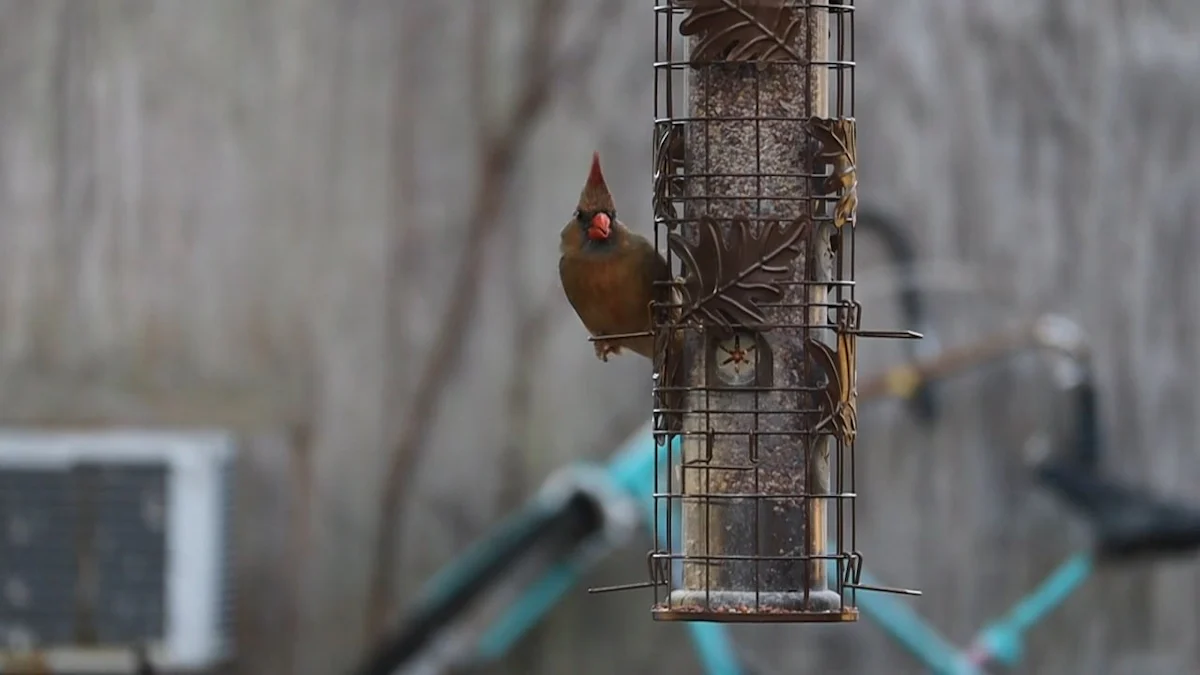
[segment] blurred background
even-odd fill
[[[649,417],[649,364],[630,355],[600,363],[557,283],[558,233],[572,213],[593,150],[599,150],[623,220],[649,235],[654,41],[650,0],[566,0],[554,43],[531,50],[531,0],[0,0],[0,422],[19,429],[228,429],[237,439],[232,576],[237,673],[313,675],[348,671],[375,634],[379,612],[395,616],[432,573],[529,496],[556,467],[582,458],[602,459]],[[1106,472],[1175,497],[1197,493],[1200,276],[1191,256],[1200,249],[1200,3],[1116,0],[863,0],[857,4],[857,106],[861,207],[893,214],[915,240],[941,342],[964,342],[1046,310],[1078,320],[1092,346],[1101,392]],[[941,422],[922,427],[897,403],[864,404],[860,414],[858,539],[876,576],[925,593],[909,602],[958,643],[1006,608],[1083,541],[1073,518],[1031,482],[1021,454],[1040,415],[1033,362],[948,382]],[[1200,565],[1187,560],[1102,572],[1033,636],[1024,672],[1166,675],[1200,671]],[[698,669],[682,626],[651,622],[648,591],[588,596],[579,588],[495,671],[502,674],[693,673]],[[737,627],[734,635],[764,668],[793,673],[923,673],[875,625]],[[860,234],[866,324],[901,329],[883,258]],[[590,585],[642,580],[649,538],[642,536],[587,578]],[[863,377],[898,361],[902,347],[872,340],[859,351]],[[582,54],[547,85],[530,74],[567,53]],[[396,503],[380,509],[385,482]]]

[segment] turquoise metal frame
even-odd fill
[[[1013,667],[1024,657],[1024,636],[1089,578],[1094,564],[1090,553],[1079,553],[1071,557],[1003,616],[986,625],[969,647],[961,648],[948,641],[901,597],[867,590],[852,591],[861,616],[877,624],[936,675],[980,675],[988,662]],[[552,560],[538,568],[535,580],[522,583],[516,595],[479,632],[472,660],[487,662],[499,660],[573,588],[601,554],[620,544],[618,538],[600,534],[569,550],[556,552]],[[427,614],[453,614],[464,589],[478,587],[500,550],[510,551],[563,509],[562,491],[545,489],[428,582],[416,606]],[[655,471],[665,470],[669,453],[656,446],[648,425],[631,437],[605,465],[581,464],[565,467],[556,478],[577,478],[576,487],[590,481],[603,502],[620,501],[651,533],[666,514],[655,512]],[[900,223],[878,211],[861,212],[859,225],[880,235],[902,279],[899,301],[908,324],[923,328],[928,349],[936,350],[935,332],[928,327],[921,295],[914,281],[915,255]],[[703,674],[708,675],[742,675],[749,672],[738,656],[727,627],[720,623],[686,622]],[[393,665],[428,638],[410,635],[405,647],[380,652],[356,673],[363,675],[391,674]],[[923,378],[917,391],[906,397],[921,420],[932,423],[937,413],[936,399]],[[860,570],[859,585],[881,586],[869,573]],[[837,561],[830,561],[830,574],[836,574]],[[422,629],[426,635],[433,629],[427,621]],[[1062,333],[1061,321],[1050,326]]]

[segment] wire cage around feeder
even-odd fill
[[[853,594],[862,559],[855,538],[854,446],[856,430],[855,352],[857,337],[911,337],[915,334],[863,332],[854,287],[854,230],[857,202],[854,102],[854,4],[758,0],[655,0],[657,26],[654,203],[655,241],[676,271],[677,303],[654,307],[657,340],[655,396],[655,437],[669,460],[655,482],[656,544],[649,556],[655,618],[665,620],[835,622],[857,620]]]

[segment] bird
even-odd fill
[[[610,355],[620,354],[626,348],[648,359],[654,359],[653,319],[650,304],[653,299],[670,301],[670,287],[656,288],[654,282],[670,282],[672,278],[667,261],[646,238],[633,232],[617,218],[614,200],[605,182],[598,152],[593,154],[590,173],[580,195],[574,215],[561,232],[559,272],[565,295],[586,329],[595,339],[610,335],[624,335],[628,337],[594,340],[595,355],[606,363]]]
[[[667,261],[647,238],[632,231],[618,219],[613,197],[605,181],[598,152],[594,152],[590,169],[572,218],[561,231],[559,273],[565,296],[594,341],[595,356],[605,362],[627,349],[654,362],[658,354],[665,356],[658,365],[660,386],[676,386],[683,339],[682,330],[671,329],[671,346],[664,351],[659,348],[667,331],[654,332],[652,301],[667,306],[667,323],[679,320],[680,294]],[[676,408],[677,396],[667,396],[663,402],[667,408]]]

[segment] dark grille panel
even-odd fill
[[[16,628],[40,643],[70,640],[72,629],[63,619],[72,615],[75,591],[75,564],[72,548],[73,507],[70,502],[70,476],[67,472],[15,469],[0,469],[0,625],[9,630]]]
[[[164,635],[165,572],[166,468],[141,464],[97,463],[76,465],[71,471],[31,470],[0,467],[0,628],[27,633],[40,645],[71,643],[123,644]]]

